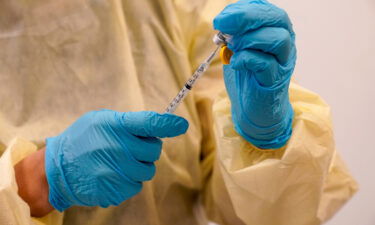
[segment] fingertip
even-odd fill
[[[176,115],[167,113],[168,114],[161,114],[164,116],[169,118],[167,119],[170,123],[170,127],[172,132],[168,133],[169,134],[164,137],[173,137],[181,135],[185,133],[186,133],[187,129],[188,129],[189,125],[188,121],[184,118]]]
[[[141,191],[143,187],[143,183],[141,182],[132,182],[131,184],[127,186],[127,192],[124,198],[124,200],[126,200],[134,196],[140,192],[141,192]]]
[[[143,181],[147,181],[152,179],[155,176],[156,172],[156,167],[154,163],[143,163],[147,165],[148,169],[146,174],[144,175],[146,175],[143,179]]]
[[[245,3],[238,2],[236,3],[230,4],[228,5],[215,17],[213,21],[213,25],[215,30],[218,30],[226,34],[233,35],[242,30],[242,27],[241,18],[246,11],[240,9],[244,8],[243,4]]]
[[[129,150],[132,154],[138,161],[147,162],[151,163],[156,161],[159,160],[161,154],[163,142],[160,138],[152,137],[153,138],[147,137],[148,138],[142,137],[138,137],[140,141],[140,144],[136,147],[138,148],[129,149]]]
[[[213,20],[213,26],[214,30],[220,30],[220,24],[219,26],[220,18],[220,14],[216,16]]]
[[[188,122],[184,118],[177,116],[173,114],[162,114],[151,111],[144,111],[140,112],[133,112],[125,113],[124,120],[124,124],[128,131],[134,135],[144,137],[157,137],[161,138],[170,137],[174,137],[185,133],[188,127]]]
[[[225,23],[226,19],[225,20],[225,15],[219,14],[219,15],[215,17],[213,21],[213,25],[214,29],[222,32],[228,34],[230,34],[230,30],[229,32],[227,28],[227,23]]]
[[[180,130],[180,135],[183,134],[185,134],[187,131],[189,127],[189,122],[184,118],[180,117],[181,123],[179,130]]]

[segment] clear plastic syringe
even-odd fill
[[[225,44],[227,43],[226,39],[229,37],[219,32],[218,34],[214,36],[213,40],[216,45],[217,45],[216,49],[212,52],[211,53],[204,62],[199,65],[199,66],[193,74],[185,84],[184,86],[177,95],[170,103],[167,108],[166,107],[165,113],[172,113],[176,110],[179,105],[187,95],[194,85],[197,80],[198,79],[202,76],[209,66],[220,47],[220,44]]]

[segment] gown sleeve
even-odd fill
[[[37,150],[37,146],[31,142],[20,138],[15,138],[10,143],[0,158],[0,224],[15,225],[45,225],[49,224],[57,225],[62,224],[63,214],[55,210],[43,217],[39,218],[34,218],[30,216],[30,209],[26,202],[18,195],[18,188],[15,177],[14,166],[20,161]]]

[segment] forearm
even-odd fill
[[[33,153],[18,163],[15,167],[15,171],[16,179],[18,186],[18,193],[23,200],[28,204],[30,208],[31,216],[41,217],[47,214],[53,210],[53,208],[50,204],[48,200],[48,196],[49,192],[48,185],[45,173],[45,166],[44,162],[45,154],[45,148],[40,150]]]

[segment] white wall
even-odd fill
[[[287,10],[293,21],[297,36],[298,58],[298,64],[295,74],[297,81],[304,86],[320,94],[332,107],[337,147],[360,186],[360,190],[357,194],[327,225],[375,225],[375,107],[375,0],[359,0],[353,1],[341,0],[269,0],[277,5]]]

